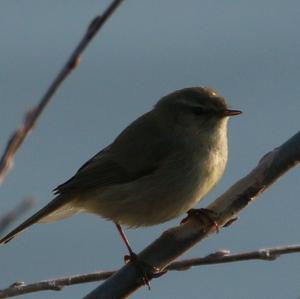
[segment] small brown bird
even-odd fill
[[[212,189],[222,176],[227,162],[227,128],[228,116],[240,115],[241,111],[229,109],[224,99],[210,88],[192,87],[176,91],[160,99],[151,111],[144,114],[127,127],[114,141],[84,164],[72,178],[55,189],[56,197],[43,208],[0,240],[0,244],[6,243],[33,224],[56,221],[80,212],[86,212],[99,215],[115,223],[131,254],[132,251],[120,226],[135,227],[148,226],[158,224],[179,216],[193,207]]]

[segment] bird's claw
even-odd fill
[[[200,222],[203,225],[205,225],[207,221],[214,226],[217,233],[219,232],[219,226],[216,220],[215,219],[217,218],[218,214],[215,212],[211,210],[203,208],[199,209],[191,209],[187,212],[187,216],[181,221],[181,224],[183,224],[187,222],[190,218],[193,218]]]
[[[153,266],[139,259],[138,255],[133,252],[130,252],[130,255],[125,255],[124,258],[125,263],[127,264],[130,262],[134,265],[139,273],[144,285],[148,286],[148,290],[150,290],[151,289],[150,284],[150,278],[154,278],[158,277],[162,275],[168,271],[162,271],[156,267]]]

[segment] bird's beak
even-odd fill
[[[226,116],[234,116],[238,115],[242,113],[242,111],[238,110],[230,110],[228,109],[224,111],[223,115]]]

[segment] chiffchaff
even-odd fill
[[[214,91],[208,88],[194,87],[176,91],[162,98],[151,111],[141,116],[131,124],[117,137],[113,143],[105,148],[84,164],[72,178],[55,189],[56,197],[48,204],[2,239],[0,243],[6,243],[33,224],[59,220],[80,212],[87,212],[96,214],[113,221],[124,239],[121,226],[133,227],[148,226],[161,223],[176,217],[194,207],[212,188],[220,179],[224,171],[227,161],[227,127],[228,117],[240,114],[239,110],[229,110],[225,100]]]

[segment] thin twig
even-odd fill
[[[13,222],[14,222],[22,215],[28,210],[35,204],[35,199],[31,197],[23,200],[12,210],[5,214],[0,216],[0,234]]]
[[[114,272],[101,272],[85,274],[66,277],[51,280],[36,282],[38,283],[26,284],[23,282],[17,282],[13,284],[9,287],[0,291],[0,298],[6,298],[35,292],[42,291],[50,290],[59,291],[63,289],[63,287],[70,285],[85,283],[96,281],[103,280],[111,276]]]
[[[188,259],[180,261],[176,261],[170,264],[166,269],[169,270],[174,270],[178,271],[185,270],[189,269],[191,267],[205,265],[225,263],[254,260],[273,261],[282,255],[300,252],[300,245],[286,245],[288,246],[283,246],[272,248],[261,249],[254,251],[232,254],[227,250],[221,250],[202,258],[198,258]]]
[[[3,155],[0,160],[0,183],[2,182],[12,167],[15,154],[23,142],[35,125],[39,117],[57,90],[70,73],[79,65],[80,57],[85,49],[96,34],[113,13],[123,0],[114,0],[104,12],[103,14],[98,16],[92,21],[83,37],[75,49],[66,63],[56,77],[40,101],[38,105],[29,110],[26,115],[23,123],[11,136],[4,151]]]
[[[189,259],[173,262],[165,270],[172,271],[182,271],[190,269],[191,267],[198,266],[234,262],[254,260],[273,261],[282,255],[300,252],[300,245],[289,245],[287,246],[283,246],[272,248],[261,249],[254,251],[232,254],[227,250],[223,250],[210,254],[206,257]],[[106,272],[98,272],[78,275],[43,281],[30,284],[26,284],[23,282],[17,282],[7,288],[0,291],[0,298],[6,298],[34,292],[50,290],[58,291],[67,286],[104,280],[116,273],[116,271],[108,271]]]

